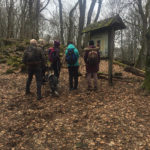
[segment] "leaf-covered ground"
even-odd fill
[[[114,80],[114,86],[110,87],[107,80],[101,78],[98,82],[99,88],[97,92],[92,91],[90,92],[86,91],[87,86],[85,77],[83,76],[79,77],[79,89],[76,91],[69,92],[68,87],[68,74],[67,69],[63,68],[61,71],[59,94],[60,94],[59,98],[50,96],[48,84],[42,87],[43,100],[39,101],[36,100],[36,90],[35,79],[33,79],[31,90],[33,94],[29,96],[25,96],[24,92],[26,79],[27,75],[18,73],[9,75],[3,74],[8,67],[5,65],[1,65],[0,68],[0,140],[0,150],[24,150],[70,150],[75,149],[83,150],[81,149],[90,150],[117,150],[121,149],[126,150],[150,150],[150,96],[138,89],[139,88],[143,79],[128,73],[124,72],[122,68],[114,64],[114,71],[123,73],[123,77],[130,80]],[[100,68],[101,72],[107,73],[107,62],[102,60]],[[80,70],[84,75],[85,71],[84,66],[81,66]]]

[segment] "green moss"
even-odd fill
[[[99,70],[98,74],[106,74],[104,72],[100,72]]]
[[[14,66],[12,67],[19,68],[20,64],[19,62],[15,62],[11,65]]]
[[[119,15],[112,17],[101,21],[99,22],[94,23],[89,25],[85,28],[84,29],[82,32],[85,33],[83,32],[87,32],[95,30],[102,28],[109,27],[113,27],[111,26],[115,24],[113,23],[117,23],[120,27],[121,28],[125,28],[125,26],[121,19]]]
[[[8,68],[10,69],[6,69],[8,70],[4,73],[6,74],[10,74],[14,73],[14,69],[10,68],[12,69]]]
[[[24,51],[25,50],[27,46],[26,43],[17,43],[16,46],[16,51]]]
[[[8,59],[7,61],[7,65],[12,65],[13,63],[12,59]]]
[[[76,148],[87,149],[88,148],[88,144],[87,143],[79,142],[80,143],[76,143]]]
[[[84,29],[83,32],[87,32],[93,30],[94,30],[105,27],[110,26],[114,19],[115,18],[110,18],[105,20],[92,24],[91,24]]]
[[[17,58],[17,62],[22,63],[22,58],[18,57],[20,58]]]
[[[122,63],[118,61],[113,60],[113,64],[116,64],[125,68],[126,66],[127,68],[127,65]]]
[[[3,58],[4,59],[0,59],[0,64],[8,62],[7,61],[7,60]]]
[[[22,63],[22,59],[16,56],[11,56],[13,57],[9,57],[7,60],[7,64],[13,66],[13,67],[17,66],[17,67]]]

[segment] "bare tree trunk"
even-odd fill
[[[69,25],[68,34],[68,38],[67,42],[72,41],[73,41],[73,36],[74,28],[73,30],[74,25],[73,18],[73,14],[78,4],[78,1],[73,8],[71,10],[69,14]]]
[[[150,26],[147,33],[147,50],[146,65],[146,74],[145,79],[143,84],[143,88],[148,91],[150,92]]]
[[[91,3],[90,8],[88,13],[87,24],[87,25],[91,23],[91,19],[92,15],[96,2],[96,0],[92,0]]]
[[[147,90],[149,93],[150,91],[150,13],[148,13],[149,21],[148,23],[149,25],[146,35],[147,41],[147,50],[146,65],[146,70],[145,79],[143,84],[143,88]],[[150,1],[149,1],[147,6],[146,9],[147,12],[150,12]]]
[[[142,30],[142,45],[141,45],[142,47],[140,51],[139,56],[137,61],[136,66],[137,67],[141,69],[145,67],[146,60],[147,48],[147,40],[145,36],[147,31],[147,16],[148,18],[147,14],[148,16],[147,12],[148,14],[147,10],[145,14],[144,11],[142,7],[142,0],[137,0],[138,2],[139,13],[140,13],[142,20],[143,25]],[[149,1],[148,3],[148,0],[146,5],[148,5]]]
[[[59,4],[59,10],[60,24],[60,34],[61,42],[64,46],[64,35],[63,26],[63,22],[62,9],[62,4],[61,0],[58,0]]]
[[[28,4],[29,6],[29,13],[28,11],[29,15],[28,13],[29,16],[29,20],[27,25],[28,25],[27,31],[28,29],[27,33],[28,33],[27,37],[29,38],[33,38],[34,37],[33,34],[34,29],[33,26],[33,0],[29,0]]]
[[[21,1],[21,5],[22,5],[21,9],[21,13],[20,18],[21,18],[20,27],[20,39],[24,39],[25,37],[25,26],[26,22],[25,24],[26,15],[27,1],[28,0],[23,0],[25,1]]]
[[[82,35],[81,34],[84,26],[85,16],[86,4],[86,0],[78,0],[79,4],[79,9],[80,13],[79,22],[78,37],[77,42],[77,48],[80,49],[81,47]]]
[[[2,36],[2,31],[3,29],[1,24],[2,22],[2,14],[1,9],[1,5],[0,6],[0,39]],[[1,0],[0,3],[1,4]]]
[[[6,1],[6,6],[9,8],[7,10],[8,14],[8,18],[6,19],[8,19],[7,23],[8,21],[7,30],[7,38],[13,38],[14,36],[13,32],[14,28],[13,30],[14,25],[13,27],[14,22],[14,18],[12,17],[14,17],[13,13],[14,9],[14,0],[11,0],[9,4],[8,5],[8,1]]]
[[[98,19],[100,14],[102,2],[104,0],[99,0],[99,2],[97,3],[99,3],[97,12],[94,22],[97,22]]]
[[[39,26],[40,12],[40,0],[37,0],[36,4],[36,8],[35,19],[35,31],[34,35],[35,39],[38,39],[39,37]]]
[[[50,2],[50,0],[47,0],[47,4],[46,2],[45,6],[44,6],[40,9],[40,13],[41,12],[47,7]]]

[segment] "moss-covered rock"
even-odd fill
[[[16,46],[16,51],[24,51],[26,49],[27,45],[24,43],[18,43]]]
[[[16,68],[14,69],[18,69],[21,68],[22,62],[22,58],[15,56],[11,56],[13,57],[9,57],[7,60],[7,65],[14,67]]]
[[[16,39],[1,39],[1,43],[2,41],[3,45],[7,46],[10,45],[8,46],[13,45],[14,45],[18,42],[17,41]]]

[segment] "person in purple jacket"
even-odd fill
[[[86,66],[87,80],[88,86],[88,90],[92,90],[91,80],[93,76],[94,79],[94,90],[96,91],[98,89],[97,80],[97,72],[99,71],[100,55],[99,48],[96,48],[94,45],[94,41],[92,40],[90,41],[89,42],[89,47],[88,47],[84,49],[85,51],[84,59]]]
[[[56,51],[55,58],[56,56],[55,61],[51,62],[52,63],[51,66],[53,68],[54,72],[54,74],[57,78],[58,79],[59,79],[61,66],[60,57],[60,42],[55,40],[54,43],[53,49]]]

